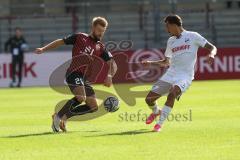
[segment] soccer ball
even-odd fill
[[[119,101],[116,97],[110,96],[112,97],[107,97],[107,98],[104,102],[104,106],[106,111],[110,112],[114,112],[118,110],[119,108]]]

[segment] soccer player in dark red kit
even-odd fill
[[[96,17],[92,19],[91,34],[80,33],[76,33],[66,37],[62,39],[58,39],[52,42],[41,48],[36,48],[35,53],[40,54],[51,49],[53,49],[63,45],[73,45],[72,54],[72,60],[66,74],[66,81],[71,91],[75,96],[67,102],[61,109],[58,113],[54,113],[53,118],[52,126],[53,132],[59,132],[60,129],[66,133],[66,123],[67,119],[73,116],[77,115],[81,115],[97,111],[98,106],[94,91],[88,79],[89,73],[91,69],[91,65],[94,63],[93,58],[98,57],[105,61],[108,65],[108,73],[104,83],[105,86],[110,87],[112,84],[112,78],[115,74],[117,69],[117,65],[113,59],[111,53],[108,51],[106,49],[101,41],[107,28],[108,24],[107,20],[102,17]]]

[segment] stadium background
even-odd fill
[[[162,20],[168,13],[176,13],[183,17],[184,27],[188,30],[197,31],[218,47],[218,55],[213,66],[209,66],[204,63],[204,51],[200,51],[197,69],[196,79],[236,79],[240,78],[240,51],[239,47],[240,41],[240,1],[214,0],[206,0],[202,1],[192,0],[184,0],[180,1],[174,0],[163,1],[155,0],[138,0],[130,1],[124,0],[120,1],[110,0],[104,0],[100,1],[94,0],[83,1],[73,0],[56,0],[52,1],[40,0],[33,1],[27,0],[6,0],[0,2],[0,53],[3,53],[3,46],[8,37],[14,34],[14,27],[21,27],[29,46],[29,51],[25,55],[25,63],[23,71],[23,86],[37,86],[48,85],[48,79],[54,69],[70,58],[71,54],[71,50],[69,46],[60,47],[56,50],[45,55],[37,56],[33,55],[34,49],[54,40],[78,31],[89,33],[90,29],[90,22],[93,16],[105,16],[109,22],[109,27],[104,38],[105,42],[115,43],[109,47],[113,47],[114,53],[119,52],[125,52],[130,58],[137,53],[143,55],[153,56],[152,58],[158,54],[162,54],[164,48],[169,35],[165,32],[165,28]],[[11,75],[10,70],[11,57],[10,54],[0,54],[0,87],[8,87]],[[133,42],[132,47],[126,50],[123,44],[121,49],[121,41]],[[122,66],[121,70],[130,70],[127,64]],[[117,82],[132,82],[125,79]],[[98,83],[104,78],[99,77]],[[132,62],[138,60],[133,58]],[[154,78],[149,81],[154,81]]]
[[[240,0],[0,0],[0,7],[0,155],[0,160],[74,160],[78,159],[85,160],[147,160],[151,159],[174,160],[182,159],[187,160],[239,160],[240,140],[240,114],[239,110],[240,104],[240,31]],[[77,120],[67,123],[68,134],[53,134],[51,128],[52,121],[51,116],[58,103],[73,98],[71,94],[61,92],[49,87],[49,78],[56,68],[68,60],[71,56],[71,46],[64,46],[42,55],[33,54],[34,49],[56,39],[78,31],[89,32],[90,22],[93,16],[105,16],[109,22],[109,26],[103,41],[110,43],[114,54],[121,63],[114,82],[139,82],[135,83],[114,84],[111,88],[107,88],[100,84],[93,85],[100,105],[99,112],[104,110],[102,103],[109,95],[117,96],[120,101],[120,109],[116,112],[99,117],[98,113],[94,114],[86,114],[81,122],[76,115]],[[184,27],[189,30],[197,31],[218,47],[218,54],[213,65],[209,66],[204,63],[205,50],[200,50],[196,69],[197,75],[190,88],[175,105],[170,118],[165,123],[163,129],[160,133],[151,133],[153,125],[146,125],[145,121],[150,112],[145,102],[145,97],[151,87],[153,82],[163,70],[158,68],[157,72],[153,72],[145,79],[140,76],[146,72],[138,72],[142,69],[136,62],[142,57],[161,58],[169,35],[165,31],[162,19],[170,13],[176,13],[183,17]],[[14,27],[21,27],[30,49],[25,55],[25,67],[23,73],[23,88],[7,88],[11,80],[10,76],[11,54],[4,54],[4,43],[14,32]],[[160,108],[164,104],[166,97],[161,97],[158,101]],[[132,48],[127,48],[125,43],[120,45],[124,42],[133,42]],[[99,77],[98,82],[101,82],[103,77]],[[181,119],[184,115],[189,119]],[[124,60],[126,55],[129,61]]]

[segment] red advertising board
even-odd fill
[[[133,51],[117,51],[113,52],[114,58],[118,65],[118,70],[115,77],[113,78],[114,83],[129,83],[142,82],[140,83],[148,82],[152,83],[158,79],[162,75],[163,75],[167,68],[153,67],[148,68],[144,68],[139,62],[144,59],[155,60],[159,59],[164,58],[163,50],[159,49],[149,49],[147,50],[141,49]],[[25,54],[25,61],[23,71],[23,82],[22,86],[48,86],[52,76],[54,82],[58,80],[63,83],[67,65],[62,65],[67,62],[71,62],[71,52],[69,51],[67,52],[51,52],[40,55],[38,55],[31,53]],[[195,71],[195,80],[206,80],[229,79],[240,79],[240,48],[218,48],[218,53],[212,65],[207,64],[205,60],[206,60],[207,52],[205,49],[200,49],[198,53],[198,58],[196,64]],[[0,57],[0,87],[7,87],[11,81],[11,55],[1,54]],[[106,64],[102,67],[103,62],[98,59],[91,68],[93,69],[92,79],[96,79],[96,74],[98,74],[97,78],[96,83],[102,83],[107,74],[106,72],[107,68]],[[53,75],[54,73],[58,73],[55,79]],[[55,71],[60,68],[57,72]]]

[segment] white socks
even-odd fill
[[[171,111],[172,108],[168,106],[164,105],[164,106],[161,111],[160,120],[159,118],[158,124],[162,125],[165,120],[168,116]]]
[[[152,110],[154,114],[158,114],[159,113],[159,109],[157,103],[155,103],[155,104],[152,109]]]

